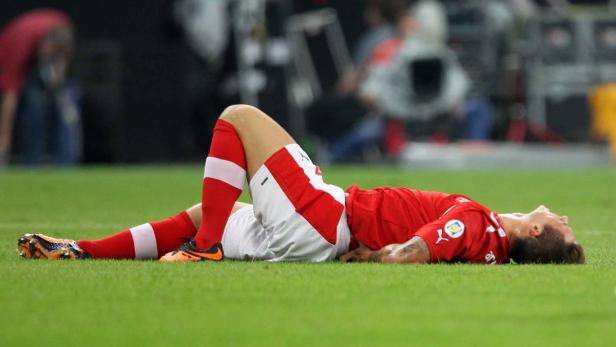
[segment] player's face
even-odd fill
[[[543,226],[548,225],[554,228],[562,233],[566,243],[575,243],[576,239],[574,234],[571,228],[568,223],[568,217],[559,215],[554,213],[545,206],[541,205],[526,215],[531,223]]]

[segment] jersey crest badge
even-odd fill
[[[444,228],[447,235],[448,235],[452,238],[458,238],[462,236],[464,232],[465,228],[464,224],[460,221],[455,219],[449,221],[445,224],[445,228]]]

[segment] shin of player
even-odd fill
[[[246,179],[246,160],[243,145],[233,125],[223,119],[219,119],[215,126],[210,151],[205,163],[202,193],[202,212],[203,220],[194,239],[196,248],[207,249],[221,241],[225,226],[234,205],[241,193]]]
[[[97,259],[156,259],[166,253],[175,249],[193,237],[197,230],[187,211],[182,211],[181,213],[159,221],[142,224],[101,239],[95,240],[81,240],[77,241],[77,245],[91,257]]]
[[[26,233],[18,239],[18,251],[22,257],[30,259],[84,259],[88,258],[101,259],[155,259],[181,245],[192,238],[197,230],[196,226],[200,224],[200,206],[197,205],[174,216],[158,221],[143,224],[127,229],[97,240],[80,240],[60,239],[41,234]]]
[[[173,251],[194,237],[194,246],[199,249],[207,249],[221,241],[225,226],[235,204],[241,193],[246,177],[246,161],[243,147],[239,137],[233,125],[223,119],[219,119],[215,127],[210,151],[205,164],[202,192],[201,221],[198,231],[191,221],[189,214],[185,211],[173,217],[157,222],[143,224],[102,239],[93,241],[85,240],[78,241],[78,245],[94,258],[148,259],[161,257],[166,253]]]

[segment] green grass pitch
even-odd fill
[[[613,170],[545,171],[414,171],[389,168],[332,167],[324,170],[327,181],[345,187],[356,182],[362,186],[399,185],[467,194],[497,211],[527,211],[542,203],[568,217],[587,253],[587,266],[530,266],[438,265],[402,266],[375,264],[315,264],[240,262],[182,264],[163,264],[153,261],[91,261],[69,262],[25,261],[16,254],[16,238],[29,230],[71,238],[97,238],[137,224],[167,217],[199,200],[202,169],[196,166],[183,167],[130,167],[29,171],[23,168],[0,171],[0,346],[43,345],[74,346],[159,346],[165,345],[264,346],[613,346],[616,338],[616,174]]]

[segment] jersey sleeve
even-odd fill
[[[469,245],[472,241],[472,233],[468,231],[482,221],[479,212],[470,211],[457,213],[450,213],[431,223],[425,225],[416,232],[414,236],[419,236],[426,242],[431,256],[431,262],[453,262],[462,258]]]

